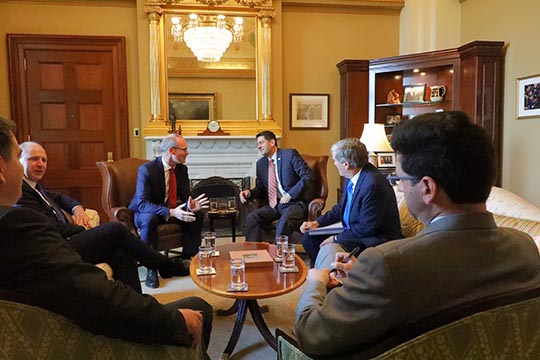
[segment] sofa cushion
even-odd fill
[[[540,222],[540,208],[537,207],[521,197],[507,190],[497,187],[493,187],[489,197],[486,203],[488,211],[495,214],[518,219],[529,220],[537,222]]]

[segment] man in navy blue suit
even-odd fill
[[[240,199],[243,204],[249,198],[266,200],[268,204],[249,213],[246,220],[246,241],[262,241],[261,226],[265,223],[270,223],[279,218],[276,228],[276,235],[289,235],[300,226],[306,218],[308,204],[311,199],[311,184],[313,177],[313,173],[301,155],[294,149],[279,149],[275,134],[270,131],[261,131],[256,137],[258,148],[263,157],[257,161],[256,168],[257,175],[255,189],[240,191]]]
[[[304,234],[308,230],[333,224],[341,221],[345,227],[342,233],[330,236],[314,236],[305,234],[302,240],[304,248],[310,257],[316,268],[324,265],[328,266],[330,262],[334,261],[336,252],[350,251],[357,247],[363,250],[368,247],[375,246],[390,240],[402,238],[399,215],[394,191],[383,175],[372,165],[368,161],[368,155],[365,145],[355,138],[347,138],[339,141],[331,147],[331,154],[335,165],[340,175],[348,179],[342,198],[332,209],[319,217],[316,221],[304,222],[300,229]],[[324,259],[317,259],[319,249],[324,246],[330,246],[324,253]]]
[[[201,233],[203,222],[203,215],[197,211],[208,207],[208,200],[204,194],[192,200],[187,166],[184,164],[189,153],[186,140],[178,134],[170,134],[162,140],[160,149],[163,154],[152,161],[145,163],[139,167],[135,194],[129,206],[131,210],[135,212],[135,224],[140,232],[141,239],[153,247],[157,247],[157,226],[167,222],[180,224],[183,229],[183,248],[182,257],[188,259],[195,255],[201,242]],[[147,273],[146,285],[150,287],[159,287],[159,281],[156,271],[149,269]]]

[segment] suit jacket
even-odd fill
[[[280,182],[285,192],[291,196],[291,200],[296,201],[302,201],[309,202],[312,198],[311,184],[313,180],[313,172],[299,153],[294,149],[277,149],[277,160],[276,167]],[[263,157],[256,162],[256,187],[250,190],[252,198],[268,199],[268,165],[269,161],[267,157]]]
[[[82,262],[80,257],[59,234],[44,216],[30,209],[0,206],[0,215],[0,288],[20,294],[30,299],[33,304],[65,316],[92,332],[137,342],[179,345],[189,345],[191,341],[183,316],[176,310],[167,308],[161,305],[151,296],[138,294],[133,290],[120,282],[107,280],[104,272],[91,264]]]
[[[67,223],[63,223],[59,222],[54,212],[51,208],[36,191],[25,181],[22,182],[22,195],[21,197],[14,206],[19,207],[26,207],[34,210],[45,216],[49,221],[61,233],[62,237],[67,238],[73,235],[81,232],[85,230],[84,227]],[[70,214],[75,206],[81,205],[78,201],[62,193],[45,190],[46,195],[53,201],[63,210]]]
[[[384,176],[372,165],[368,163],[362,169],[354,190],[349,221],[350,228],[343,231],[337,238],[337,242],[352,250],[355,246],[359,245],[363,248],[377,245],[389,240],[402,238],[400,220],[394,191]],[[342,221],[347,199],[347,192],[344,192],[338,204],[317,219],[320,226],[325,226]]]
[[[310,354],[325,355],[357,351],[365,344],[382,340],[388,331],[413,323],[445,310],[461,305],[513,291],[531,289],[540,286],[540,259],[537,248],[530,236],[517,230],[497,227],[490,213],[471,213],[446,216],[429,225],[415,237],[385,243],[362,252],[341,287],[334,289],[327,293],[325,285],[320,282],[308,282],[297,306],[296,332],[301,348]]]
[[[170,210],[165,202],[165,192],[166,186],[165,182],[164,167],[160,156],[152,161],[145,163],[139,167],[135,194],[128,208],[135,212],[148,213],[159,215],[165,218],[169,216]],[[183,164],[176,164],[175,171],[177,187],[177,203],[179,205],[187,201],[191,193],[187,167]]]

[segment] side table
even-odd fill
[[[236,240],[236,219],[238,214],[237,210],[213,210],[209,211],[208,210],[209,228],[210,231],[215,232],[215,220],[230,220],[231,223],[232,237],[233,244]]]

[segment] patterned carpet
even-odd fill
[[[211,294],[199,288],[192,282],[190,276],[165,280],[160,279],[161,286],[157,289],[150,289],[145,287],[143,281],[143,292],[154,295],[162,303],[173,301],[181,297],[196,296],[203,298],[213,306],[214,310],[221,309],[227,309],[233,304],[233,300]],[[233,354],[229,359],[234,360],[246,360],[250,359],[263,360],[276,360],[276,352],[267,344],[258,331],[249,314],[247,314],[245,324]],[[279,297],[261,300],[258,304],[268,306],[269,311],[263,315],[272,333],[278,327],[291,332],[294,324],[295,308],[303,286],[291,293]],[[226,346],[233,328],[235,316],[224,317],[214,314],[214,318],[212,336],[208,352],[212,360],[218,360],[222,358],[222,353]],[[230,238],[217,238],[217,245],[231,242]],[[141,268],[141,280],[147,271]],[[236,241],[245,241],[242,237]]]

